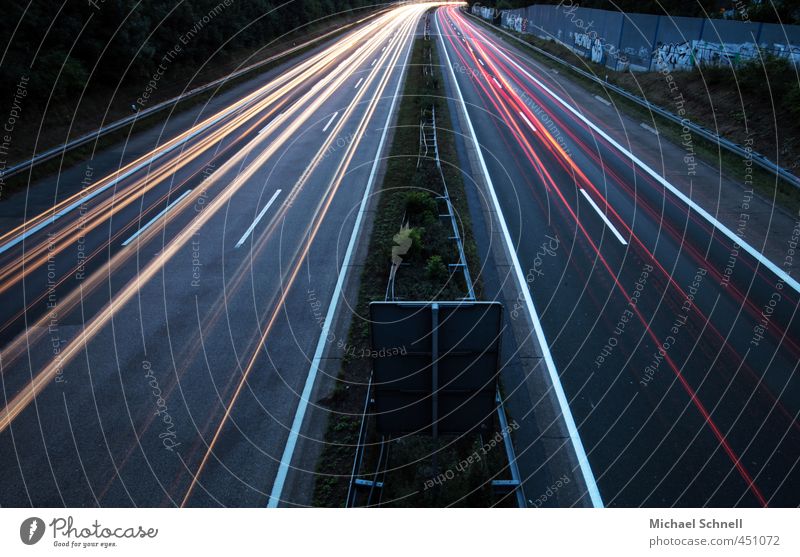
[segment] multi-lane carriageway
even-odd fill
[[[308,301],[310,291],[328,307],[340,294],[346,267],[375,178],[415,30],[427,6],[410,4],[379,15],[320,49],[269,74],[272,79],[220,111],[202,115],[195,124],[149,153],[0,237],[0,277],[3,403],[0,413],[0,504],[5,506],[262,505],[279,502],[299,429],[314,374],[329,372],[315,358],[322,332]]]
[[[444,48],[443,60],[456,84],[451,94],[469,113],[466,132],[480,142],[480,165],[507,226],[507,237],[518,259],[520,280],[530,287],[530,312],[537,314],[550,358],[550,373],[563,385],[563,410],[574,419],[573,437],[588,486],[595,485],[595,504],[670,506],[797,505],[800,500],[791,485],[798,482],[800,385],[796,375],[800,351],[800,323],[797,317],[798,283],[786,272],[739,238],[662,176],[638,148],[633,131],[625,129],[623,116],[576,105],[535,62],[454,7],[438,9],[436,19]],[[681,158],[665,161],[667,167],[685,164]],[[735,265],[730,269],[730,254],[736,254]]]
[[[0,411],[0,504],[7,506],[162,505],[274,505],[281,501],[289,472],[310,482],[314,469],[295,469],[297,446],[317,378],[338,373],[322,360],[331,321],[309,304],[310,292],[328,318],[342,302],[342,287],[378,171],[411,42],[427,5],[398,6],[278,71],[260,87],[221,110],[208,113],[156,149],[0,237],[0,366],[4,397]],[[685,196],[619,135],[619,124],[574,104],[550,84],[537,65],[450,5],[437,9],[433,26],[453,111],[467,108],[462,141],[480,143],[475,171],[503,222],[501,241],[512,248],[511,278],[522,284],[521,307],[543,349],[554,398],[560,406],[586,493],[595,505],[797,505],[798,413],[798,283],[747,243],[740,244],[733,269],[726,268],[735,245],[732,233]]]

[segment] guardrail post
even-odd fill
[[[432,358],[432,396],[431,400],[432,406],[432,435],[434,440],[438,440],[438,360],[439,356],[438,351],[438,320],[439,304],[435,302],[431,305],[432,335],[432,346],[431,350]]]

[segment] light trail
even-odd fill
[[[311,68],[306,68],[302,65],[290,72],[295,78],[286,83],[285,76],[280,79],[284,86],[276,89],[271,83],[264,86],[273,92],[264,102],[280,101],[282,96],[290,93],[292,89],[303,84],[305,80],[318,76],[317,71],[329,70],[340,57],[347,56],[341,64],[346,68],[345,72],[335,75],[330,71],[323,77],[290,108],[272,121],[277,125],[285,125],[280,135],[273,140],[262,136],[255,139],[211,175],[209,186],[220,173],[234,169],[252,150],[268,141],[272,142],[266,151],[258,159],[258,165],[262,164],[292,137],[309,118],[309,114],[329,98],[356,70],[370,55],[382,36],[381,32],[393,20],[392,12],[353,34],[366,40],[359,48],[360,40],[351,39],[333,45],[319,55],[321,60],[319,64],[308,64]],[[133,203],[137,197],[129,197],[118,191],[116,198],[111,198],[93,212],[89,220],[70,230],[72,242],[96,228],[119,209]],[[31,324],[24,333],[2,350],[3,370],[26,352],[28,346],[45,335],[47,327],[41,329]],[[41,259],[37,262],[30,261],[27,257],[17,263],[26,273],[45,264],[49,258],[69,246],[69,239],[57,246],[50,245],[57,239],[49,237],[49,241],[38,247]],[[237,124],[241,125],[262,107],[254,106],[244,111],[232,122],[227,125],[232,127],[225,133],[234,133]],[[61,312],[73,309],[82,299],[74,292],[60,302]],[[256,171],[258,166],[251,165],[229,188],[238,188],[244,179]],[[154,174],[158,179],[166,179],[178,169],[174,166],[167,169],[157,169]],[[13,282],[9,277],[0,274],[0,293]],[[125,260],[115,256],[101,271],[120,265]],[[209,148],[220,140],[216,137],[204,138],[202,148]],[[139,190],[151,187],[137,182],[130,189]],[[86,281],[83,286],[84,296],[92,283]],[[22,280],[22,269],[14,280]],[[41,318],[38,324],[45,324],[47,319]],[[192,152],[186,151],[185,156],[190,157]],[[179,168],[187,164],[181,160]],[[0,432],[4,422],[0,418]],[[270,114],[279,108],[275,107]]]
[[[328,75],[302,97],[310,104],[302,111],[298,111],[303,102],[296,103],[292,109],[300,112],[266,148],[263,152],[216,197],[210,201],[205,210],[201,213],[168,244],[155,259],[148,263],[135,279],[128,283],[62,350],[57,361],[53,360],[34,376],[32,380],[19,391],[0,412],[0,432],[4,431],[52,380],[62,368],[70,362],[113,317],[114,313],[136,295],[142,286],[154,277],[164,266],[192,237],[197,229],[205,224],[226,205],[234,194],[277,150],[291,139],[311,116],[352,74],[353,70],[335,76]],[[135,250],[124,250],[115,255],[110,262],[87,279],[82,290],[70,294],[61,304],[62,308],[74,307],[86,293],[104,283],[109,273]],[[368,42],[369,47],[358,50],[349,57],[352,63],[349,67],[356,68],[370,53],[370,48],[375,48],[392,27],[384,25],[383,33],[373,33]],[[263,142],[262,137],[256,137],[250,145],[227,162],[209,177],[209,181],[214,181],[227,172],[235,170],[242,158],[255,146]],[[20,347],[27,346],[31,339],[27,335],[23,335],[2,352],[2,360],[5,366],[16,358]],[[333,132],[322,147],[296,187],[300,187],[323,158],[326,150],[334,138]],[[358,93],[337,125],[337,131],[367,92],[367,86]],[[412,5],[389,13],[397,16],[396,25],[403,21],[407,10],[412,14],[427,7],[423,5]],[[350,146],[341,165],[351,160],[360,136]],[[141,242],[147,242],[155,235],[152,228],[143,233]],[[380,94],[375,94],[368,115],[372,114]],[[288,119],[292,116],[288,112],[278,118]],[[382,90],[389,74],[384,72]],[[341,177],[333,187],[334,194],[341,181]],[[195,190],[187,199],[192,199],[198,194]],[[308,243],[302,253],[307,253],[309,247]],[[361,135],[365,128],[363,124],[360,128]],[[330,205],[331,196],[325,206]],[[45,317],[39,323],[47,322]],[[400,54],[394,53],[395,60]]]
[[[367,111],[362,117],[355,135],[357,139],[350,144],[338,166],[319,218],[315,219],[313,227],[305,236],[307,238],[288,278],[284,283],[280,299],[274,308],[260,340],[258,349],[254,351],[230,400],[223,416],[192,479],[181,504],[182,507],[187,505],[202,473],[214,453],[214,448],[230,416],[231,411],[243,390],[274,324],[281,313],[283,306],[302,267],[321,225],[323,218],[346,175],[348,167],[363,136],[391,75],[389,72],[384,72],[378,85],[378,90],[372,98]],[[416,20],[429,6],[417,4],[408,7],[417,8],[409,15],[414,17],[405,17],[404,25],[410,29],[416,24]],[[300,182],[304,182],[323,159],[324,149],[317,154],[300,178]],[[393,67],[400,55],[399,47],[394,54],[394,61],[389,67]],[[339,122],[340,127],[346,119],[346,113]],[[369,88],[363,87],[361,95]]]
[[[13,247],[47,226],[54,225],[56,221],[138,172],[146,169],[148,174],[121,189],[92,209],[91,216],[80,223],[71,223],[64,229],[59,229],[48,238],[48,242],[40,242],[23,252],[22,257],[14,259],[0,269],[0,294],[19,282],[24,275],[45,265],[50,257],[57,255],[136,200],[165,181],[231,135],[236,134],[247,121],[268,110],[266,117],[261,117],[262,122],[283,106],[287,97],[310,80],[330,69],[331,65],[361,42],[368,45],[374,43],[374,34],[392,18],[389,12],[361,29],[354,31],[352,35],[299,64],[257,90],[112,174],[100,180],[84,191],[79,192],[0,237],[0,253]],[[181,151],[178,156],[150,173],[152,164],[216,125],[222,126],[195,144]],[[270,126],[281,123],[301,108],[297,102],[293,107],[270,122]],[[352,73],[353,58],[351,54],[341,65],[352,67],[347,73]]]
[[[526,136],[522,133],[511,114],[521,110],[530,112],[529,107],[519,97],[516,92],[509,88],[510,92],[499,92],[483,86],[479,81],[475,81],[500,114],[503,121],[512,132],[532,166],[537,169],[550,190],[555,193],[579,230],[596,255],[597,259],[605,268],[621,294],[633,308],[633,312],[655,344],[661,346],[662,342],[649,326],[649,322],[635,304],[631,304],[630,297],[597,245],[582,224],[557,183],[549,173]],[[686,392],[691,402],[701,415],[723,450],[727,455],[751,492],[762,506],[767,506],[767,501],[738,455],[732,448],[725,435],[713,420],[709,412],[670,355],[666,353],[664,360],[675,375],[680,385]],[[578,183],[582,183],[593,191],[597,191],[593,185],[546,129],[538,137],[544,137],[548,142],[559,163],[566,166],[576,178]],[[650,260],[666,277],[668,281],[682,291],[668,272],[663,268],[655,257],[634,234],[624,221],[620,219],[624,227],[630,234],[638,249],[643,250],[646,255],[645,260]],[[493,64],[492,72],[496,76],[498,71],[496,59],[482,46],[492,44],[487,40],[473,40],[482,57]],[[465,67],[469,66],[451,40],[451,44]],[[507,68],[504,73],[512,79],[516,78]],[[464,26],[477,33],[470,24],[464,21]],[[619,218],[610,205],[606,204],[610,212]],[[509,109],[508,104],[516,105]]]
[[[475,32],[476,36],[473,40],[480,45],[494,48],[537,85],[542,93],[549,96],[569,109],[568,113],[576,124],[585,127],[588,121],[512,60],[510,56],[474,27],[470,26],[471,31]],[[551,134],[547,133],[543,137],[549,141],[548,149],[554,154],[557,162],[569,175],[576,175],[587,190],[595,192],[597,196],[605,201],[605,197],[582,172]],[[593,150],[570,131],[569,127],[562,124],[558,128],[565,130],[570,137],[603,171],[607,176],[611,177],[635,199],[639,196],[635,190],[630,188],[627,181],[616,174],[613,169],[603,162]],[[757,322],[760,317],[762,309],[751,297],[740,291],[736,285],[729,285],[729,289]],[[767,331],[796,354],[800,356],[800,348],[795,339],[787,335],[785,329],[781,325],[773,324]],[[508,76],[532,99],[536,96],[516,74],[497,57],[490,56],[494,64]],[[697,262],[708,266],[711,274],[716,276],[717,280],[721,280],[721,275],[714,265],[706,265],[706,258],[691,243],[681,242],[681,250],[689,252]],[[648,204],[643,204],[644,208],[656,222],[670,230],[677,239],[682,235],[668,222],[661,218],[661,207],[657,211]],[[632,230],[612,206],[606,204],[608,212],[621,223],[624,230],[652,257],[646,246],[635,237]],[[697,218],[698,211],[688,211],[687,216],[705,227],[714,242],[721,242],[721,235],[715,234],[713,228],[707,228],[707,220]],[[670,285],[677,289],[681,296],[686,297],[686,292],[656,259],[656,263]],[[737,361],[741,360],[734,347],[725,341],[724,337],[712,323],[709,328],[725,345],[726,349],[734,353]],[[655,180],[653,172],[648,170],[644,177],[652,187],[659,189],[665,183],[663,179]],[[533,116],[530,107],[515,93],[510,99]],[[764,277],[760,267],[754,269],[745,258],[745,263],[757,275],[771,284],[775,280]],[[554,122],[559,122],[559,117],[540,103],[540,106]],[[757,375],[747,363],[744,369],[756,379]],[[791,296],[791,292],[784,292],[787,301],[797,303]],[[665,196],[672,204],[677,206],[677,200],[670,196]],[[612,150],[625,150],[619,145],[611,145]],[[792,417],[794,427],[800,428],[796,418]],[[791,414],[781,406],[781,411],[790,418]],[[604,134],[594,126],[591,130]],[[760,384],[758,389],[766,389],[764,385]]]

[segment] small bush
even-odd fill
[[[791,89],[785,96],[783,100],[783,103],[787,108],[790,114],[796,119],[800,119],[800,84],[794,83]]]
[[[411,254],[418,254],[422,252],[424,248],[423,245],[423,236],[426,229],[419,227],[414,227],[409,232],[409,237],[412,241],[412,243],[409,252]]]
[[[435,208],[435,200],[425,191],[414,190],[406,193],[406,211],[417,213]]]
[[[435,200],[428,192],[421,190],[413,190],[406,193],[406,197],[405,208],[407,217],[411,222],[425,225],[435,221],[438,208]]]
[[[428,258],[426,265],[426,273],[428,278],[432,280],[443,280],[447,278],[448,274],[448,270],[440,255],[433,255]]]
[[[769,82],[769,91],[776,100],[788,93],[792,83],[791,79],[795,76],[793,65],[788,59],[768,54],[762,60],[757,58],[744,63],[736,71],[740,86],[744,93],[761,94],[766,93],[766,83]]]

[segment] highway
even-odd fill
[[[413,4],[380,15],[282,68],[224,109],[203,111],[193,124],[111,174],[93,176],[50,209],[0,233],[0,507],[171,506],[271,506],[296,504],[285,495],[317,379],[338,374],[338,359],[324,365],[334,311],[345,304],[343,289],[388,142],[411,46],[429,4]],[[800,412],[798,286],[789,258],[776,263],[686,195],[696,167],[674,143],[654,155],[638,138],[651,132],[614,112],[602,98],[588,106],[566,94],[547,70],[452,6],[437,8],[433,26],[453,115],[465,108],[460,141],[478,144],[468,173],[477,174],[482,196],[500,218],[501,235],[491,242],[508,247],[511,263],[503,280],[521,289],[504,309],[516,328],[538,339],[553,399],[569,434],[562,441],[576,454],[572,477],[581,477],[584,499],[599,507],[800,506]],[[314,481],[312,468],[297,471],[303,482]],[[700,169],[696,181],[709,180],[708,169]],[[525,387],[504,383],[506,393]]]
[[[553,397],[559,396],[577,455],[576,467],[595,506],[682,506],[686,507],[797,506],[800,500],[796,487],[800,482],[800,382],[797,375],[800,350],[799,286],[791,274],[791,258],[774,263],[683,193],[692,182],[713,181],[682,149],[666,145],[654,156],[635,137],[651,132],[607,108],[612,102],[602,98],[581,106],[558,86],[553,74],[452,6],[437,10],[436,25],[452,103],[466,108],[468,122],[461,131],[469,142],[479,143],[477,166],[498,212],[504,216],[509,248],[516,260],[508,277],[528,290],[509,311],[539,327],[553,381]],[[505,384],[506,392],[521,386]]]
[[[322,333],[311,295],[327,310],[340,296],[342,278],[387,137],[410,47],[425,5],[410,5],[387,12],[342,35],[322,49],[289,65],[253,92],[220,111],[205,113],[185,132],[164,140],[156,149],[106,177],[94,176],[75,194],[0,236],[0,375],[4,397],[0,411],[0,505],[48,507],[123,506],[263,506],[282,503],[283,483],[291,460],[318,362],[311,362]]]

